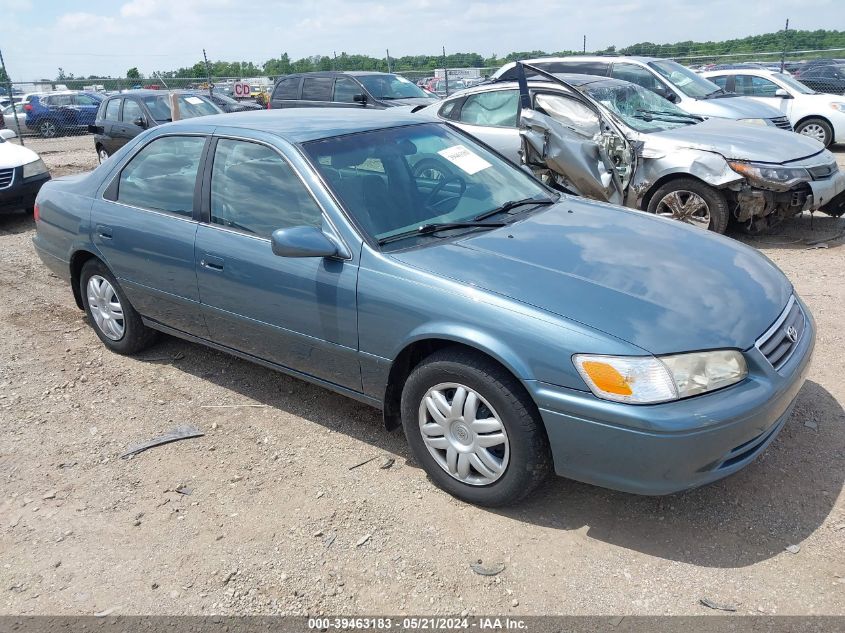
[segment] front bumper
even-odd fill
[[[808,310],[803,305],[808,327],[789,361],[776,372],[755,346],[745,352],[749,370],[748,378],[741,383],[719,391],[678,401],[656,405],[632,406],[598,399],[590,393],[566,389],[536,381],[525,382],[539,408],[551,446],[556,473],[565,477],[613,489],[644,495],[668,494],[700,486],[733,474],[747,465],[772,442],[788,418],[808,370],[815,340],[815,326]]]
[[[32,177],[25,180],[22,179],[23,167],[17,167],[10,187],[4,189],[0,189],[0,212],[9,212],[20,209],[27,209],[33,206],[37,195],[43,184],[50,180],[50,175],[47,173]]]

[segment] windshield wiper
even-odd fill
[[[509,201],[493,209],[478,215],[473,218],[474,221],[480,221],[501,213],[507,212],[517,207],[531,204],[540,206],[554,204],[556,200],[545,198],[547,199],[526,198],[522,199]]]
[[[428,235],[443,230],[458,228],[472,228],[479,227],[491,229],[504,227],[508,224],[501,222],[491,222],[464,221],[460,222],[449,222],[425,224],[414,230],[407,231],[379,239],[377,243],[381,245],[409,237],[420,235]]]

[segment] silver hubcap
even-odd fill
[[[46,122],[41,125],[41,132],[43,136],[48,137],[53,137],[56,133],[56,128],[54,124],[49,122]]]
[[[87,296],[90,312],[99,330],[108,338],[115,341],[119,340],[124,336],[125,324],[122,306],[112,285],[104,278],[98,275],[93,275],[87,283]]]
[[[679,190],[670,193],[663,197],[658,204],[656,210],[657,215],[674,219],[705,229],[709,228],[711,217],[709,207],[703,198],[696,193],[684,190]]]
[[[509,443],[506,431],[497,413],[481,395],[468,387],[455,383],[442,383],[430,388],[420,404],[418,418],[422,438],[429,452],[441,468],[454,478],[466,484],[478,486],[491,484],[503,475],[508,465],[509,455]]]
[[[818,124],[812,123],[807,125],[802,128],[800,133],[815,139],[824,144],[826,141],[826,133],[823,127]]]

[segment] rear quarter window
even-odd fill
[[[299,89],[301,78],[299,77],[281,79],[277,84],[272,98],[282,100],[294,100],[299,98]]]

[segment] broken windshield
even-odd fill
[[[679,63],[669,60],[649,62],[649,66],[687,96],[696,99],[704,98],[722,92],[719,86]]]
[[[701,119],[687,113],[660,96],[635,84],[624,82],[598,82],[584,86],[581,89],[623,120],[631,128],[639,132],[648,133],[672,129],[698,123]]]

